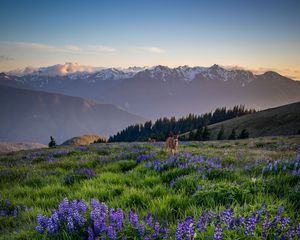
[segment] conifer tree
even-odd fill
[[[249,138],[249,132],[245,129],[243,129],[240,134],[239,133],[238,139],[244,139]]]
[[[224,131],[224,126],[222,125],[218,133],[217,140],[222,140],[223,139]]]
[[[50,137],[50,141],[48,145],[50,149],[51,148],[56,146],[56,142],[54,138],[51,136]]]
[[[236,139],[236,135],[235,128],[233,128],[231,134],[230,134],[228,139],[231,140],[235,140]]]
[[[207,127],[208,126],[205,126],[203,131],[202,136],[203,141],[208,141],[210,138],[210,132]]]

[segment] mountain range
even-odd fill
[[[239,69],[227,69],[215,64],[210,67],[196,67],[182,66],[174,68],[159,65],[152,67],[133,67],[124,69],[118,68],[90,68],[76,64],[67,63],[63,65],[57,65],[31,70],[26,69],[22,71],[6,73],[0,76],[0,84],[8,84],[30,89],[81,97],[99,102],[113,104],[125,110],[149,119],[154,119],[164,116],[181,116],[191,113],[199,114],[213,110],[218,107],[223,106],[231,107],[238,104],[242,104],[249,108],[264,109],[295,102],[300,100],[300,82],[283,76],[275,72],[269,71],[262,74],[255,74],[250,71]]]
[[[69,63],[40,68],[32,68],[4,73],[0,73],[0,141],[26,141],[47,143],[49,136],[53,135],[60,142],[75,136],[86,134],[111,135],[131,124],[140,123],[148,119],[154,119],[166,116],[183,116],[190,113],[199,114],[213,110],[218,107],[230,107],[241,104],[259,110],[300,101],[300,81],[296,81],[271,71],[260,74],[255,74],[250,71],[239,69],[227,69],[217,65],[209,67],[196,67],[182,66],[174,68],[159,65],[152,67],[108,68],[96,68]]]

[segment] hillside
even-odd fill
[[[59,94],[55,94],[38,91],[27,90],[23,89],[0,85],[0,107],[1,111],[0,120],[0,141],[11,142],[38,142],[47,144],[50,136],[53,136],[58,144],[72,137],[85,134],[89,134],[110,135],[131,124],[145,121],[141,117],[134,115],[122,110],[111,104],[99,104],[95,102],[83,99],[79,97],[73,97]]]
[[[36,149],[47,148],[48,146],[42,144],[36,143],[18,143],[4,142],[0,142],[0,153],[15,152],[15,151],[26,150],[31,150]]]
[[[83,145],[87,145],[93,143],[98,140],[101,139],[105,141],[106,141],[106,137],[101,136],[97,135],[81,135],[83,136],[78,136],[70,139],[64,142],[62,145],[77,145],[75,146]]]
[[[243,129],[247,129],[249,132],[249,137],[275,136],[284,135],[291,135],[295,134],[299,131],[300,127],[300,102],[290,104],[262,111],[239,117],[233,119],[218,123],[208,126],[208,129],[211,130],[211,139],[216,139],[219,131],[222,126],[224,126],[224,135],[226,140],[234,127],[239,134]]]

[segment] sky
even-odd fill
[[[210,66],[214,64],[225,66],[236,66],[259,72],[270,70],[277,71],[282,74],[300,80],[300,0],[294,0],[234,0],[223,1],[219,0],[181,0],[142,0],[136,1],[94,0],[53,0],[49,1],[33,0],[0,0],[0,71],[6,71],[29,66],[37,67],[75,62],[85,65],[108,67],[119,67],[164,65],[172,67],[183,65],[198,66]]]

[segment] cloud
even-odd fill
[[[99,45],[94,45],[82,46],[82,47],[75,45],[69,44],[71,45],[61,46],[56,46],[38,43],[22,42],[11,42],[3,41],[1,42],[0,43],[0,49],[9,49],[7,50],[16,49],[33,50],[38,51],[57,52],[78,53],[92,54],[96,53],[105,52],[114,52],[117,50],[114,48],[109,46]]]
[[[49,50],[49,49],[51,50],[55,49],[55,47],[50,45],[36,43],[22,42],[12,42],[2,41],[4,42],[0,42],[0,47],[3,48],[9,49],[14,48],[29,49],[46,50],[44,49]]]
[[[143,51],[150,53],[161,54],[161,53],[165,53],[166,51],[166,50],[161,48],[155,47],[136,47],[135,49]]]
[[[79,47],[75,45],[67,45],[65,48],[68,50],[76,52],[79,52],[83,50]]]
[[[107,46],[99,45],[90,45],[89,47],[88,45],[88,50],[98,52],[115,52],[116,50],[115,48]]]
[[[11,61],[16,60],[14,58],[4,55],[0,55],[0,61]]]

